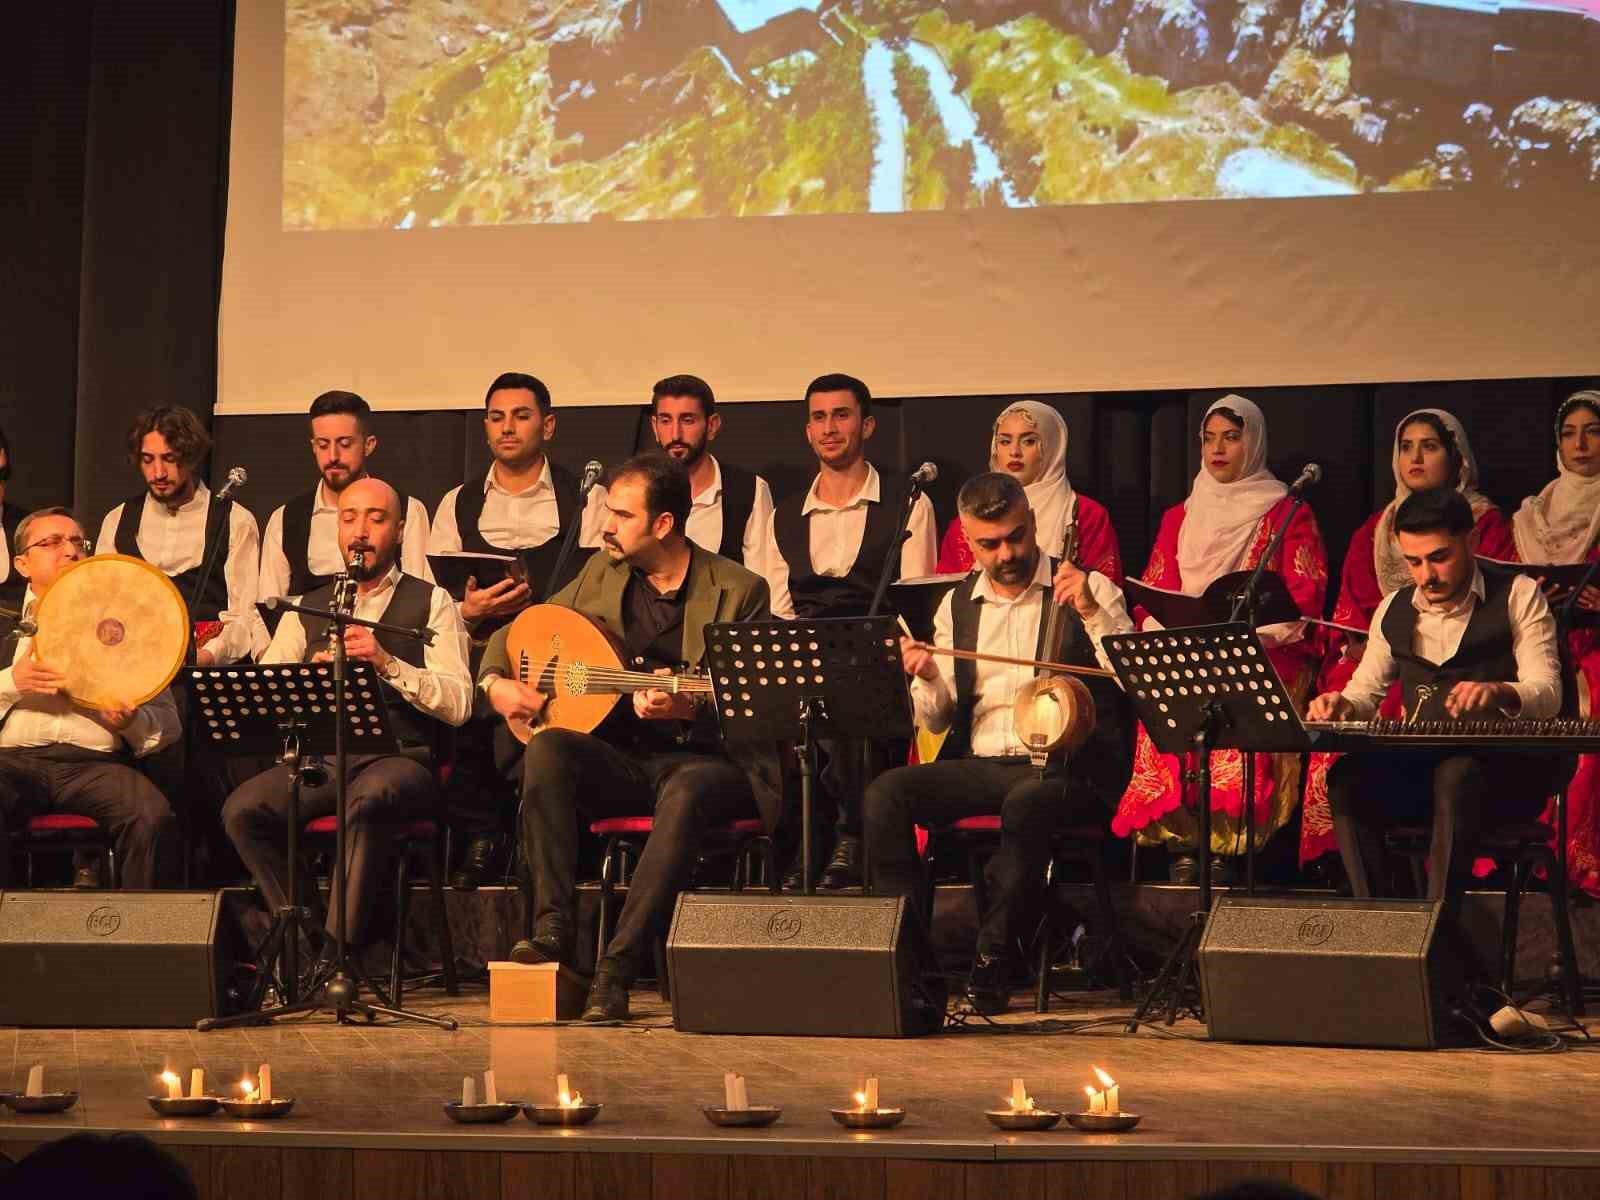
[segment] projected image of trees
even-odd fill
[[[285,76],[283,227],[304,230],[911,211],[1213,198],[1312,196],[1448,188],[1600,183],[1600,0],[1546,0],[1538,6],[1485,0],[966,0],[943,4],[912,0],[288,0]]]

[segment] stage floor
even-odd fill
[[[993,1028],[961,1030],[912,1041],[678,1035],[654,992],[634,992],[635,1023],[626,1027],[505,1027],[487,1023],[487,991],[479,985],[452,1001],[431,990],[409,997],[422,1012],[450,1012],[463,1022],[457,1033],[405,1025],[337,1027],[325,1016],[243,1031],[0,1030],[5,1087],[20,1090],[33,1063],[44,1063],[48,1087],[80,1090],[78,1107],[61,1117],[0,1116],[0,1148],[16,1157],[38,1140],[78,1129],[140,1131],[172,1146],[190,1162],[209,1196],[665,1196],[1191,1195],[1213,1182],[1254,1174],[1292,1178],[1327,1196],[1600,1195],[1600,1149],[1593,1128],[1600,1087],[1595,1050],[1528,1056],[1473,1050],[1410,1052],[1235,1045],[1203,1041],[1204,1027],[1181,1021],[1169,1036],[1106,1029],[1065,1034],[1068,1023],[1127,1012],[1078,1002],[1040,1018],[1019,1008]],[[160,1072],[203,1066],[212,1085],[233,1084],[270,1061],[277,1094],[297,1097],[295,1113],[278,1122],[159,1119],[144,1102]],[[1001,1134],[983,1118],[1020,1074],[1040,1104],[1076,1107],[1095,1064],[1118,1078],[1124,1107],[1144,1116],[1138,1131],[1125,1135]],[[440,1105],[459,1094],[462,1076],[493,1067],[504,1098],[548,1098],[559,1070],[605,1111],[585,1130],[546,1130],[521,1118],[504,1126],[462,1127],[448,1122]],[[782,1104],[783,1119],[767,1131],[717,1131],[702,1118],[700,1106],[719,1102],[727,1070],[745,1074],[752,1102]],[[909,1110],[903,1126],[877,1135],[846,1132],[828,1118],[864,1073],[879,1076],[883,1101]]]

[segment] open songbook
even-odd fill
[[[1237,571],[1218,577],[1198,596],[1154,586],[1130,577],[1123,585],[1130,607],[1141,606],[1164,627],[1170,629],[1229,623],[1237,597],[1249,581],[1252,571]],[[1268,570],[1258,580],[1255,621],[1256,628],[1304,619],[1295,604],[1281,575]]]

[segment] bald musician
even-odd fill
[[[435,799],[431,752],[441,725],[460,726],[471,711],[472,687],[467,665],[467,635],[455,605],[444,589],[401,571],[397,561],[404,531],[398,494],[386,482],[368,477],[352,483],[339,494],[339,550],[347,564],[356,550],[364,554],[364,567],[350,572],[358,584],[354,616],[412,628],[428,627],[435,635],[432,645],[360,626],[348,626],[343,640],[348,659],[369,662],[377,673],[400,754],[350,756],[347,798],[347,934],[353,947],[363,945],[372,894],[392,854],[387,830],[430,811]],[[278,764],[232,792],[223,809],[224,828],[273,910],[287,904],[286,813],[290,786],[289,767]],[[286,612],[261,662],[330,661],[327,620]],[[335,786],[330,782],[301,788],[300,815],[303,822],[335,811]],[[332,581],[304,596],[305,605],[327,609],[331,605]],[[336,917],[330,912],[326,927],[331,934]],[[331,945],[324,945],[324,962],[331,960]]]

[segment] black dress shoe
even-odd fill
[[[525,965],[554,962],[561,963],[570,959],[573,939],[558,928],[550,927],[535,932],[530,939],[522,939],[516,942],[510,953],[512,961]]]
[[[1011,992],[1011,970],[1009,962],[1001,955],[980,953],[975,958],[965,993],[966,1001],[974,1011],[984,1015],[1002,1014],[1009,1008]]]
[[[487,879],[495,874],[494,865],[499,853],[501,840],[496,836],[484,835],[473,838],[468,844],[462,861],[451,878],[451,888],[461,891],[474,891]]]
[[[840,835],[836,841],[832,855],[822,875],[820,886],[826,889],[841,889],[861,885],[863,881],[862,858],[862,841],[859,836]]]
[[[628,983],[619,970],[608,961],[602,958],[595,972],[581,1020],[587,1022],[601,1022],[623,1020],[629,1017],[629,994]]]
[[[1199,881],[1199,868],[1197,855],[1190,853],[1181,853],[1169,857],[1169,881],[1174,884],[1187,885],[1197,885]]]

